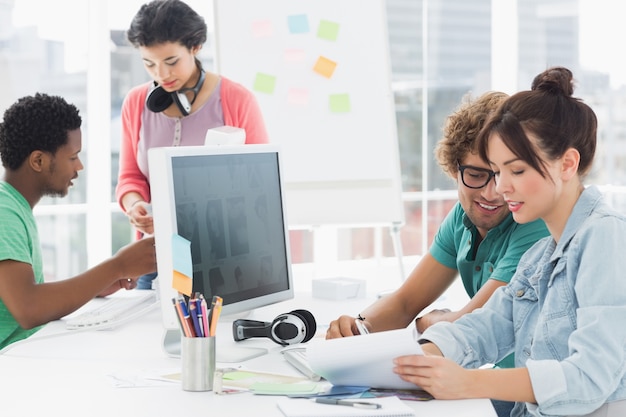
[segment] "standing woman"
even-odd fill
[[[203,145],[207,129],[226,125],[244,128],[246,135],[246,143],[268,143],[268,137],[261,112],[253,94],[241,85],[219,75],[204,70],[197,56],[207,38],[207,27],[204,19],[185,3],[179,0],[154,0],[143,5],[134,17],[127,32],[128,41],[138,49],[147,71],[153,81],[134,87],[125,98],[122,108],[122,134],[119,171],[116,198],[132,224],[140,234],[153,234],[153,219],[149,209],[150,191],[148,164],[148,150],[154,147]],[[138,288],[150,289],[155,275],[142,277],[138,282]]]
[[[479,139],[481,154],[490,164],[496,176],[497,190],[504,198],[517,223],[526,223],[539,218],[543,219],[551,235],[539,241],[524,254],[509,285],[498,289],[483,308],[462,317],[453,323],[438,323],[426,330],[420,341],[427,356],[407,356],[396,359],[396,372],[404,379],[420,386],[438,398],[489,398],[517,402],[510,416],[569,416],[626,417],[626,327],[623,322],[626,315],[626,258],[623,253],[626,233],[626,218],[608,205],[597,187],[583,185],[583,179],[591,168],[596,147],[597,119],[590,107],[573,97],[572,73],[564,67],[547,69],[534,79],[532,90],[518,93],[506,100],[481,132]],[[485,363],[496,362],[511,352],[515,353],[516,369],[476,369]]]

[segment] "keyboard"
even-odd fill
[[[289,347],[284,348],[281,352],[288,363],[292,365],[297,370],[308,378],[314,381],[320,381],[321,377],[312,370],[308,362],[306,355],[306,347]]]
[[[95,299],[96,306],[85,311],[69,316],[66,320],[66,328],[70,330],[87,329],[110,329],[124,323],[132,318],[144,313],[156,305],[156,291],[150,290],[136,290],[132,293],[126,294],[114,295],[104,299]]]

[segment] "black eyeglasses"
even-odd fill
[[[495,174],[492,170],[483,168],[476,167],[468,165],[462,165],[458,164],[458,168],[461,174],[461,178],[464,185],[469,188],[474,189],[479,189],[485,187],[489,182],[493,178],[495,178]]]

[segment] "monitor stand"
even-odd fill
[[[223,350],[218,348],[216,352],[216,362],[231,363],[241,362],[264,355],[268,353],[268,349],[264,348],[238,346],[236,347],[228,347],[228,349]],[[171,357],[180,358],[181,354],[181,332],[177,329],[167,329],[164,331],[163,342],[163,348],[167,355]]]

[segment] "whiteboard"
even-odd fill
[[[355,224],[404,223],[399,157],[384,0],[214,0],[216,66],[218,73],[244,85],[254,93],[261,107],[271,142],[280,144],[288,222],[291,227],[301,225]]]

